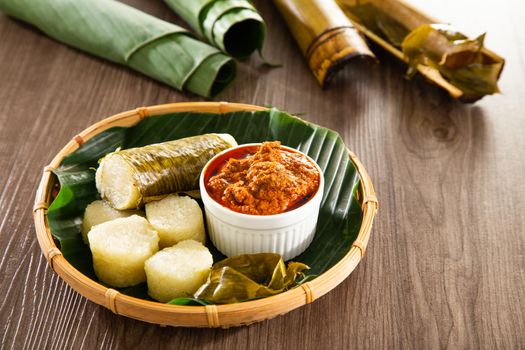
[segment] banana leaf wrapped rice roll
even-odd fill
[[[504,65],[504,59],[484,47],[485,33],[472,40],[450,25],[443,24],[401,1],[395,0],[336,0],[345,13],[365,35],[399,59],[404,61],[409,65],[407,76],[412,77],[417,71],[429,80],[445,90],[453,97],[465,102],[473,102],[487,95],[499,92],[497,83]]]
[[[96,186],[103,199],[107,200],[114,208],[121,210],[139,208],[146,198],[172,193],[197,189],[201,170],[204,166],[213,156],[226,149],[237,145],[235,140],[230,134],[205,134],[167,142],[117,151],[109,154],[102,159],[96,173]]]
[[[424,24],[411,31],[403,40],[401,47],[408,61],[409,67],[408,76],[416,74],[418,65],[425,65],[435,69],[449,82],[463,92],[463,98],[475,100],[483,96],[500,92],[497,84],[504,62],[494,60],[488,56],[483,55],[482,51],[484,44],[485,33],[474,39],[470,39],[457,31],[450,25],[436,24]]]
[[[337,70],[350,60],[357,57],[375,59],[365,42],[351,22],[333,0],[315,0],[311,1],[299,0],[273,0],[281,13],[307,61],[309,67],[321,86],[326,84]]]
[[[249,0],[165,0],[166,3],[178,14],[200,35],[206,38],[208,42],[234,57],[239,58],[243,58],[248,56],[256,50],[261,50],[264,42],[265,34],[265,24],[263,19]]]
[[[214,96],[225,88],[235,77],[235,62],[215,48],[194,38],[190,32],[174,24],[166,22],[117,1],[109,0],[92,0],[88,1],[68,0],[1,0],[0,10],[11,16],[33,25],[54,39],[89,53],[126,66],[173,87],[207,97]]]

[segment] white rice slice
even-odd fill
[[[99,280],[114,287],[126,287],[135,285],[146,281],[146,277],[144,269],[144,262],[158,251],[158,235],[145,218],[135,215],[127,217],[115,219],[95,226],[88,232],[88,237],[93,258],[94,269]]]
[[[148,203],[145,207],[147,219],[157,232],[160,240],[159,244],[161,248],[172,246],[180,241],[190,239],[204,243],[205,241],[205,230],[202,210],[193,198],[186,196],[170,195],[160,200]]]
[[[145,262],[145,269],[147,277],[148,293],[151,297],[161,302],[168,302],[173,299],[179,297],[192,296],[202,284],[204,284],[209,274],[213,263],[213,259],[211,254],[207,248],[199,242],[192,240],[185,240],[172,247],[166,248],[160,251],[154,255]]]
[[[134,215],[144,216],[144,212],[136,210],[131,210],[123,211],[115,209],[109,205],[106,201],[102,200],[96,200],[88,205],[85,210],[82,224],[82,228],[81,232],[84,243],[88,244],[88,233],[93,226],[115,219],[119,218],[128,217]]]

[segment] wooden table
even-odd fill
[[[285,64],[281,69],[264,68],[257,57],[241,63],[237,80],[218,99],[278,107],[338,131],[368,169],[379,195],[380,207],[366,257],[350,277],[328,295],[285,316],[234,330],[163,328],[118,316],[76,294],[49,268],[37,245],[31,213],[34,195],[42,168],[73,135],[101,118],[135,107],[172,102],[202,100],[176,91],[126,69],[86,55],[55,42],[26,25],[0,15],[0,269],[0,348],[172,348],[227,349],[250,348],[286,349],[411,348],[525,348],[525,118],[525,11],[520,0],[490,1],[416,1],[436,17],[449,20],[470,34],[488,30],[487,46],[508,59],[501,81],[502,95],[487,97],[473,105],[462,105],[420,79],[406,81],[403,77],[404,67],[382,53],[380,65],[351,64],[338,74],[327,91],[320,90],[272,3],[262,0],[255,2],[268,23],[268,38],[265,52],[268,59]],[[178,21],[161,1],[134,0],[128,2],[163,19]]]

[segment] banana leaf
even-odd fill
[[[273,253],[260,253],[258,254],[249,254],[241,255],[225,259],[213,265],[212,269],[206,283],[200,287],[198,291],[194,294],[195,299],[199,300],[203,300],[209,303],[220,304],[234,303],[275,295],[293,287],[297,284],[297,279],[304,276],[304,270],[310,269],[306,264],[295,262],[290,262],[286,268],[281,256]]]
[[[284,145],[292,147],[304,152],[314,159],[322,169],[325,177],[325,188],[316,233],[312,243],[304,253],[293,260],[310,266],[309,275],[320,275],[334,265],[348,252],[360,229],[362,218],[362,212],[359,201],[359,177],[354,164],[350,161],[345,144],[339,135],[333,131],[302,120],[275,109],[265,111],[251,112],[234,112],[221,115],[204,113],[175,113],[146,118],[131,128],[114,127],[99,134],[85,143],[77,150],[64,158],[59,168],[54,171],[60,184],[60,191],[49,207],[47,218],[52,234],[59,245],[63,255],[73,266],[86,275],[95,280],[89,248],[83,244],[80,232],[83,213],[87,205],[98,197],[95,185],[94,170],[100,158],[120,147],[124,149],[136,147],[208,133],[228,133],[235,137],[239,144],[258,142],[269,140],[280,140]],[[129,289],[121,291],[139,297],[147,298],[144,285]],[[209,242],[207,243],[216,263],[226,258]]]
[[[265,35],[265,22],[249,0],[165,0],[166,3],[179,15],[201,36],[207,39],[208,42],[225,52],[236,58],[244,58],[248,56],[256,50],[262,51]]]
[[[499,92],[497,81],[504,62],[487,61],[481,52],[485,35],[485,33],[474,39],[470,39],[447,25],[430,25],[426,24],[418,27],[409,33],[404,39],[401,45],[402,50],[408,60],[409,68],[408,75],[416,74],[418,64],[423,64],[435,68],[449,81],[467,95],[473,96],[493,94]]]
[[[108,0],[1,0],[0,10],[11,16],[33,25],[54,39],[86,52],[129,67],[179,90],[183,90],[207,97],[214,96],[224,89],[235,77],[236,66],[232,59],[214,48],[193,38],[189,32],[182,28],[149,15],[117,1]]]
[[[416,72],[420,72],[428,79],[442,88],[448,91],[450,95],[464,102],[474,102],[487,95],[499,92],[497,85],[498,80],[504,65],[504,59],[484,48],[483,42],[485,35],[481,35],[474,39],[470,39],[449,25],[439,24],[436,20],[429,17],[399,0],[335,0],[345,13],[365,35],[394,55],[408,64],[407,78],[411,78]]]
[[[308,63],[309,67],[321,86],[325,86],[337,70],[350,60],[357,57],[375,59],[375,57],[353,25],[333,0],[273,0],[281,13]]]

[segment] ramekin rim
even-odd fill
[[[255,143],[250,143],[240,144],[222,151],[214,156],[206,163],[201,172],[199,180],[199,188],[205,207],[209,202],[217,210],[241,220],[267,221],[287,219],[296,215],[301,214],[302,209],[316,204],[317,201],[321,202],[324,194],[324,175],[322,170],[318,164],[309,156],[303,152],[292,147],[281,145],[284,148],[304,155],[313,164],[320,174],[320,178],[319,185],[316,192],[307,202],[300,206],[291,210],[282,213],[267,215],[256,215],[237,212],[229,208],[225,207],[219,203],[209,195],[204,183],[204,175],[209,165],[217,158],[225,154],[241,147],[256,146],[260,146],[263,142],[259,142]]]

